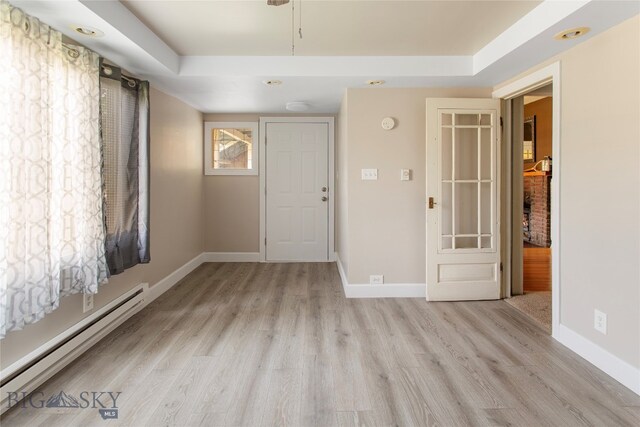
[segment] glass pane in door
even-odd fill
[[[453,164],[452,160],[453,152],[453,138],[452,140],[453,129],[449,128],[441,128],[441,178],[444,180],[452,180],[452,170]]]
[[[494,249],[495,216],[496,212],[495,205],[495,162],[493,158],[496,152],[495,129],[495,116],[490,112],[485,111],[443,110],[440,117],[440,137],[439,164],[440,191],[438,204],[439,214],[440,251],[474,250],[490,251]]]
[[[454,147],[455,159],[454,163],[456,180],[476,180],[478,177],[478,128],[455,128],[455,134]]]
[[[456,113],[454,117],[456,126],[474,126],[479,124],[479,114],[473,114]]]
[[[441,217],[440,221],[441,229],[441,234],[445,236],[449,236],[453,234],[453,224],[452,217],[453,219],[453,214],[451,210],[452,206],[452,192],[453,184],[445,182],[442,185],[441,198],[440,196],[441,211],[440,209]]]
[[[492,130],[489,128],[482,128],[480,132],[480,178],[484,180],[490,180],[492,177],[492,137],[491,139]]]

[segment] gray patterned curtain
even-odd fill
[[[97,54],[83,47],[64,45],[60,33],[4,1],[0,1],[0,339],[8,332],[37,321],[58,307],[62,296],[80,292],[94,294],[107,277],[105,257],[102,202],[101,157],[98,122],[99,114],[99,59]]]
[[[101,63],[100,72],[100,122],[103,153],[104,205],[106,233],[106,257],[110,273],[114,275],[140,263],[150,262],[149,243],[149,88],[148,82],[124,76],[119,68]]]

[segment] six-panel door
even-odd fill
[[[327,123],[266,123],[266,260],[271,261],[328,261],[328,229],[329,207],[328,168],[329,139]]]

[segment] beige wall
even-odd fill
[[[203,222],[202,185],[202,114],[178,100],[152,88],[150,96],[151,106],[151,127],[150,170],[151,204],[150,213],[151,263],[137,266],[111,278],[109,283],[101,287],[95,298],[94,309],[100,308],[141,282],[148,282],[151,286],[202,252],[203,242],[201,227]],[[59,308],[40,322],[27,326],[23,330],[11,332],[0,343],[0,366],[4,368],[79,321],[88,314],[82,314],[82,296],[78,294],[63,299]]]
[[[349,271],[348,258],[348,167],[347,156],[348,126],[347,113],[348,107],[346,94],[345,93],[338,116],[336,130],[337,134],[335,151],[336,159],[335,169],[336,173],[335,182],[336,189],[335,198],[335,240],[336,252],[346,275]]]
[[[560,287],[560,323],[634,366],[640,367],[640,80],[640,17],[636,16],[564,53],[540,66],[559,60],[561,65],[560,207]],[[608,332],[605,336],[593,329],[594,308],[608,314]]]
[[[205,176],[204,204],[205,208],[205,223],[204,227],[205,247],[205,252],[259,252],[259,224],[260,214],[259,191],[259,176]]]
[[[204,252],[259,252],[259,233],[260,215],[259,192],[259,176],[235,176],[204,176],[204,208],[205,224],[203,229],[204,235]],[[202,121],[239,122],[259,122],[260,114],[205,114]]]
[[[204,244],[205,252],[259,252],[260,197],[259,190],[259,176],[230,176],[217,175],[204,177],[204,205],[205,209]],[[205,114],[203,120],[207,121],[232,122],[259,122],[261,116],[270,117],[276,117],[329,116],[313,114]]]
[[[382,274],[386,283],[425,283],[426,256],[425,229],[425,187],[426,97],[491,97],[491,88],[419,88],[415,89],[367,88],[348,90],[341,111],[341,135],[338,152],[349,157],[339,160],[341,173],[347,172],[340,180],[339,193],[345,195],[339,198],[343,205],[346,197],[347,209],[339,219],[349,227],[340,227],[339,242],[349,241],[347,246],[339,252],[341,262],[348,265],[348,282],[354,284],[369,283],[369,274]],[[378,168],[378,181],[361,181],[361,168]],[[388,132],[381,128],[381,119],[387,116],[395,117],[397,123],[396,128]],[[412,170],[412,180],[400,182],[400,171],[404,167]]]

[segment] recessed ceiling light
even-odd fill
[[[386,83],[385,80],[370,80],[366,81],[366,84],[370,86],[377,86],[382,85]]]
[[[273,79],[271,80],[267,80],[263,81],[264,84],[268,86],[277,86],[282,84],[282,81],[280,80]]]
[[[553,37],[558,40],[563,40],[574,39],[583,35],[590,31],[590,27],[576,27],[578,28],[573,28],[560,32]]]
[[[81,26],[72,26],[71,28],[76,32],[84,36],[93,37],[101,37],[105,34],[103,32],[97,29],[91,27]]]
[[[290,111],[299,112],[303,112],[308,110],[310,105],[305,102],[298,101],[294,101],[292,102],[287,102],[286,105],[286,110]]]

